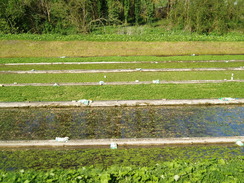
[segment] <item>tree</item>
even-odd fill
[[[124,0],[124,22],[126,26],[128,23],[129,14],[130,4],[130,0]]]
[[[140,11],[141,6],[140,8],[141,2],[141,0],[134,0],[135,8],[135,12],[134,10],[135,14],[135,24],[138,25],[139,25]]]

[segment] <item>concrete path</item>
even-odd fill
[[[239,140],[244,141],[244,136],[234,136],[230,137],[202,137],[180,138],[151,138],[145,139],[147,138],[140,139],[136,138],[128,139],[96,139],[86,140],[88,139],[82,140],[70,140],[66,142],[61,142],[53,140],[31,140],[27,141],[23,140],[13,141],[0,141],[0,148],[10,148],[33,147],[87,147],[91,147],[106,146],[109,148],[111,143],[115,143],[119,146],[117,147],[124,146],[152,146],[175,145],[186,145],[209,144],[225,144],[230,143],[234,145],[235,145],[236,141]]]
[[[239,99],[227,98],[222,98],[220,99],[203,99],[181,100],[169,100],[165,99],[155,100],[119,100],[97,101],[90,101],[88,105],[87,105],[80,101],[68,101],[46,102],[0,102],[0,108],[21,108],[42,107],[112,107],[119,106],[123,107],[128,106],[172,106],[193,105],[243,105],[244,103],[244,98]]]
[[[92,86],[101,85],[99,82],[84,82],[80,83],[18,83],[4,84],[0,84],[0,86],[4,87],[15,86]],[[157,84],[192,84],[211,83],[218,83],[235,82],[244,82],[244,80],[185,80],[182,81],[160,81]],[[102,85],[131,85],[148,84],[155,84],[157,83],[153,83],[157,80],[153,81],[136,81],[118,82],[104,82]]]
[[[212,63],[219,62],[227,62],[225,63],[232,62],[244,62],[244,60],[219,60],[219,61],[214,60],[211,60],[207,61],[127,61],[123,62],[117,61],[110,61],[92,62],[51,62],[33,63],[6,63],[1,65],[72,65],[89,64],[122,64],[139,63],[173,63],[180,63],[184,62],[191,63],[197,62],[195,63],[201,62],[199,63],[206,62],[214,62]]]
[[[182,69],[167,68],[169,69],[144,69],[140,68],[134,69],[105,69],[87,70],[46,70],[20,71],[0,71],[0,75],[1,73],[4,74],[8,73],[11,74],[45,74],[49,73],[51,74],[70,73],[110,73],[129,72],[181,72],[200,71],[243,71],[244,69],[244,67],[240,67],[238,68],[196,68],[192,69],[192,68],[187,69],[180,68]]]

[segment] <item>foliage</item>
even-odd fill
[[[94,32],[87,35],[73,34],[68,35],[56,34],[0,34],[0,40],[23,40],[46,41],[51,41],[55,40],[60,41],[98,41],[102,42],[107,41],[145,41],[147,42],[164,41],[178,42],[183,41],[218,41],[225,42],[244,41],[243,34],[236,32],[231,32],[224,35],[220,35],[212,33],[208,34],[209,35],[195,33],[191,33],[187,31],[165,31],[160,28],[151,28],[147,26],[138,26],[136,27],[128,27],[106,28],[102,29],[102,33],[98,28],[97,32]]]
[[[190,163],[182,161],[176,161],[166,162],[149,167],[142,167],[128,166],[130,167],[113,166],[106,169],[87,167],[80,168],[76,170],[68,169],[70,170],[54,169],[46,171],[21,170],[12,172],[10,171],[7,172],[3,171],[0,172],[0,181],[5,182],[75,182],[101,182],[105,183],[112,182],[211,182],[215,183],[220,182],[230,182],[241,183],[244,177],[243,174],[243,160],[241,159],[229,160],[227,161],[223,159],[214,159],[210,160],[200,161],[194,163]]]
[[[92,32],[98,28],[104,28],[104,26],[133,25],[141,25],[145,24],[152,25],[156,20],[163,23],[157,23],[161,29],[173,29],[176,27],[179,29],[186,29],[193,32],[206,33],[214,32],[220,34],[236,29],[243,30],[243,0],[226,0],[224,3],[219,0],[176,0],[172,1],[166,0],[155,0],[151,1],[141,0],[72,0],[37,0],[1,0],[0,5],[0,18],[1,26],[0,33],[38,33],[36,34],[50,33],[71,34]]]
[[[229,0],[225,1],[217,0],[203,0],[205,1],[199,0],[177,0],[172,3],[172,11],[170,11],[170,16],[171,22],[174,22],[174,26],[177,26],[184,29],[189,30],[192,32],[204,33],[207,34],[211,32],[216,32],[214,33],[221,34],[229,31],[228,30],[237,28],[238,24],[243,27],[243,6],[244,1]]]

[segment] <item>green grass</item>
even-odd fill
[[[152,56],[169,56],[182,55],[189,56],[193,54],[198,55],[229,55],[233,54],[238,55],[242,55],[244,42],[228,42],[204,41],[173,42],[169,42],[163,41],[159,42],[142,42],[138,41],[118,42],[81,41],[40,41],[18,40],[0,40],[0,56],[1,58],[36,57],[40,57],[59,58],[63,56],[70,57],[104,56],[141,56],[145,55]]]
[[[71,70],[80,69],[85,70],[104,69],[134,69],[138,68],[147,69],[151,69],[172,68],[221,68],[242,67],[244,66],[244,62],[192,62],[194,63],[188,62],[169,62],[165,63],[159,62],[153,62],[149,63],[126,63],[104,64],[72,64],[46,65],[1,65],[0,70],[1,71],[26,71],[34,69],[37,70]]]
[[[0,74],[0,83],[4,84],[9,83],[13,83],[17,82],[18,83],[65,83],[69,82],[73,83],[82,82],[97,82],[101,81],[108,82],[133,81],[137,80],[142,81],[150,81],[159,79],[160,80],[169,81],[192,80],[218,80],[231,79],[232,72],[234,75],[234,79],[240,80],[244,79],[244,71],[201,71],[179,72],[145,72],[135,71],[137,72],[132,72],[110,73],[87,73],[77,74],[73,73],[51,74],[9,74],[11,73],[5,74]],[[106,76],[106,78],[103,77]]]
[[[193,99],[216,98],[226,97],[239,98],[244,98],[244,91],[243,93],[244,84],[232,82],[232,83],[203,84],[161,84],[141,85],[137,85],[101,86],[70,86],[48,87],[36,87],[32,86],[18,87],[0,87],[0,102],[23,101],[69,101],[82,99],[103,100],[127,100],[150,99]]]
[[[0,58],[0,62],[1,64],[10,63],[39,63],[46,62],[50,63],[59,62],[107,62],[122,62],[145,61],[152,62],[159,61],[157,62],[164,61],[199,61],[220,60],[244,60],[244,55],[201,55],[197,56],[166,56],[162,57],[158,56],[117,56],[97,57],[90,57],[70,58],[44,58],[40,57],[34,58]]]

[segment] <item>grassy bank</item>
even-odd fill
[[[72,57],[83,56],[115,56],[122,55],[120,56],[151,55],[173,55],[212,54],[243,54],[244,42],[212,42],[208,41],[204,42],[197,41],[197,42],[190,41],[186,42],[143,42],[137,41],[121,42],[117,42],[75,41],[34,41],[24,40],[26,41],[18,40],[0,40],[0,57],[4,58],[7,57],[55,57],[68,56]]]
[[[244,71],[207,71],[173,72],[142,72],[138,71],[136,72],[130,72],[108,73],[72,73],[52,74],[54,73],[46,74],[9,74],[11,73],[5,74],[0,74],[0,83],[2,84],[13,83],[17,82],[18,83],[68,83],[91,82],[95,82],[99,83],[99,81],[110,82],[133,81],[137,80],[142,81],[150,81],[159,79],[165,81],[172,81],[195,80],[222,80],[226,79],[230,80],[233,72],[234,75],[234,79],[239,80],[244,80]],[[106,75],[106,78],[103,77]]]
[[[125,100],[148,99],[191,99],[214,98],[226,97],[239,98],[244,98],[243,87],[243,83],[233,83],[205,84],[162,84],[158,85],[154,84],[150,85],[137,85],[105,86],[71,86],[49,87],[36,87],[32,86],[20,87],[0,87],[0,102],[21,101],[67,101],[83,99],[102,100]]]
[[[79,57],[67,58],[69,57],[63,58],[58,58],[38,57],[27,57],[23,58],[19,57],[15,58],[0,58],[0,62],[1,64],[12,63],[44,63],[49,62],[47,63],[66,62],[131,62],[138,61],[138,62],[142,61],[151,62],[155,62],[155,61],[159,62],[164,61],[162,62],[177,61],[209,61],[214,60],[218,61],[223,60],[244,60],[244,55],[199,55],[197,56],[146,56],[117,56],[97,57]]]

